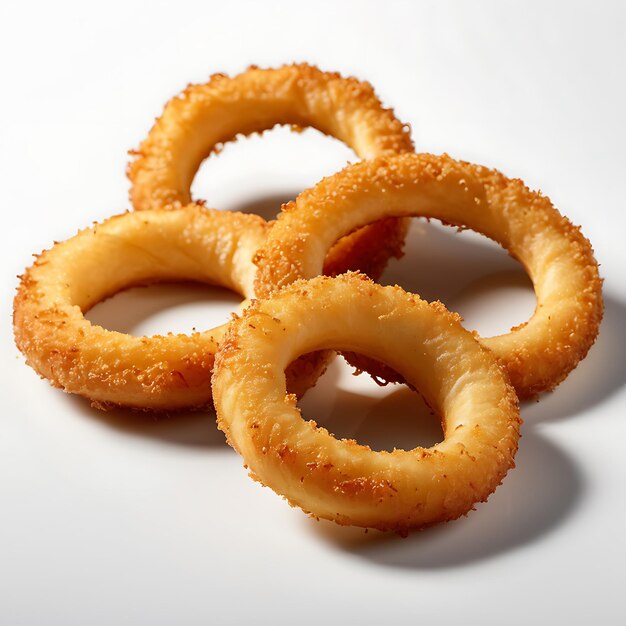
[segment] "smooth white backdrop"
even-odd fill
[[[7,625],[416,623],[457,624],[623,624],[623,521],[625,516],[626,300],[623,181],[626,164],[625,8],[620,2],[256,2],[4,2],[0,7],[0,208],[2,215],[0,318],[0,622]],[[204,82],[212,72],[238,73],[250,64],[273,66],[303,60],[372,81],[383,101],[412,126],[417,150],[453,155],[497,168],[542,190],[593,242],[605,281],[606,314],[599,339],[586,360],[556,391],[521,407],[525,423],[516,467],[494,495],[467,518],[402,539],[314,522],[247,477],[239,457],[226,446],[211,414],[182,415],[171,421],[134,416],[122,411],[103,414],[39,381],[12,344],[11,305],[17,278],[35,253],[97,220],[127,209],[126,150],[137,147],[166,101],[190,82]],[[468,326],[486,333],[501,332],[529,317],[535,299],[519,266],[485,238],[415,221],[403,261],[393,263],[384,277],[462,312]],[[280,203],[355,158],[344,146],[310,131],[299,136],[280,130],[234,144],[204,164],[193,189],[213,207],[274,214]],[[380,388],[337,362],[303,402],[303,411],[342,436],[352,436],[379,448],[433,443],[439,433],[431,415],[403,388]],[[110,328],[141,334],[206,327],[224,317],[236,301],[215,289],[166,286],[127,292],[94,308],[89,318]]]

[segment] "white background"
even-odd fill
[[[0,9],[0,207],[2,214],[0,325],[0,621],[4,624],[414,624],[624,624],[623,599],[626,370],[626,296],[624,228],[626,10],[618,2],[233,3],[129,2],[3,2]],[[542,190],[593,242],[605,281],[606,314],[599,338],[587,359],[555,392],[522,406],[524,425],[517,467],[487,503],[457,522],[402,538],[314,522],[247,477],[239,457],[226,446],[210,414],[182,415],[170,420],[139,417],[121,411],[104,414],[40,381],[13,346],[10,315],[17,275],[31,262],[31,255],[93,222],[127,209],[126,150],[137,147],[167,100],[190,82],[204,82],[212,72],[238,73],[251,63],[271,67],[295,59],[372,81],[383,101],[413,128],[417,150],[449,154],[497,168]],[[485,333],[501,332],[529,317],[535,300],[520,267],[486,239],[415,221],[404,261],[393,263],[385,277],[461,311],[469,326]],[[213,207],[274,213],[279,204],[355,157],[343,145],[312,132],[299,136],[276,130],[260,139],[241,140],[204,164],[193,189]],[[303,402],[303,411],[338,433],[383,448],[436,442],[437,427],[408,390],[380,388],[337,362]],[[171,286],[129,291],[95,308],[89,317],[105,326],[138,334],[204,328],[221,319],[236,301],[217,290]]]

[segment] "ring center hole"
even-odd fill
[[[419,394],[403,384],[392,384],[382,387],[375,383],[368,374],[353,375],[354,369],[338,356],[312,389],[308,390],[298,404],[304,419],[313,420],[321,427],[325,428],[338,439],[352,439],[377,451],[399,449],[409,450],[419,447],[431,447],[444,439],[440,418],[433,414]]]
[[[536,306],[536,299],[532,283],[521,264],[509,256],[501,246],[481,234],[468,230],[459,232],[453,227],[442,225],[439,221],[413,217],[406,241],[404,258],[390,260],[380,282],[385,285],[397,284],[429,301],[440,300],[451,310],[460,314],[464,319],[463,325],[470,330],[476,330],[485,337],[508,333],[512,327],[527,321],[532,315]]]
[[[281,204],[295,199],[302,190],[313,186],[321,179],[343,168],[349,162],[358,160],[353,151],[340,141],[311,128],[296,133],[286,126],[280,126],[261,134],[239,138],[235,141],[226,143],[220,153],[212,155],[203,162],[194,179],[191,190],[193,199],[207,199],[207,207],[258,214],[267,220],[274,219],[280,211]]]
[[[230,313],[236,310],[242,299],[239,295],[225,288],[195,283],[159,283],[151,285],[126,289],[97,304],[84,315],[92,324],[100,326],[108,330],[120,332],[135,336],[165,335],[169,332],[187,334],[197,331],[209,330],[229,321]]]

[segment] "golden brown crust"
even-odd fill
[[[480,345],[440,303],[429,304],[397,287],[382,287],[357,274],[345,274],[335,278],[319,277],[287,286],[267,300],[257,301],[231,324],[216,356],[213,390],[219,428],[224,431],[230,444],[241,454],[253,478],[264,483],[309,514],[347,524],[400,532],[456,518],[468,512],[476,502],[485,500],[513,466],[519,435],[520,421],[516,395],[491,353]],[[296,355],[324,348],[358,350],[397,369],[443,418],[444,441],[430,448],[376,452],[352,440],[338,440],[311,421],[303,421],[294,398],[286,393],[284,368]]]
[[[406,154],[355,164],[304,192],[281,214],[255,260],[260,269],[257,275],[257,294],[262,297],[299,278],[309,278],[322,272],[324,253],[338,237],[372,221],[391,216],[422,216],[440,219],[447,223],[481,232],[499,243],[524,265],[534,283],[538,305],[531,319],[507,334],[479,340],[492,350],[507,372],[520,397],[527,397],[552,388],[562,381],[586,354],[596,337],[603,312],[602,283],[590,243],[581,232],[555,209],[548,198],[528,189],[521,181],[507,178],[499,172],[453,159],[446,155]],[[352,358],[354,365],[387,380],[398,380],[397,373],[367,360]]]
[[[277,125],[289,125],[297,127],[313,127],[344,142],[362,159],[413,151],[409,127],[398,120],[391,109],[384,108],[370,84],[332,72],[324,72],[313,66],[305,64],[294,64],[271,69],[252,67],[233,78],[217,73],[205,84],[191,85],[169,102],[139,149],[131,153],[134,158],[128,167],[128,176],[131,181],[131,199],[135,210],[179,207],[191,202],[190,185],[202,161],[225,143],[239,136],[265,131]],[[336,244],[329,261],[329,273],[358,268],[374,277],[378,277],[389,257],[400,255],[406,224],[401,220],[388,220],[382,225],[371,225]],[[373,248],[368,244],[374,240],[381,246]]]
[[[188,335],[136,337],[94,326],[82,314],[99,301],[127,287],[163,280],[191,280],[223,285],[249,298],[253,296],[253,277],[255,269],[250,259],[266,234],[266,223],[258,216],[213,211],[194,205],[173,211],[150,211],[118,215],[88,229],[42,253],[22,277],[14,302],[14,328],[16,344],[25,355],[28,364],[55,386],[90,399],[101,409],[116,404],[140,409],[167,410],[204,406],[211,402],[210,379],[217,344],[223,335],[225,326]]]
[[[367,226],[356,231],[340,239],[338,243],[330,248],[324,262],[324,275],[335,276],[351,271],[359,271],[375,280],[380,278],[388,263],[391,258],[402,258],[405,239],[410,221],[405,219],[385,218],[373,224],[374,228]]]

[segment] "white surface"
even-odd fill
[[[626,11],[620,3],[267,3],[125,3],[3,3],[0,8],[0,165],[2,228],[0,471],[0,622],[4,624],[414,624],[623,624],[623,539],[625,463],[626,296],[623,197],[626,94],[624,76]],[[25,366],[12,343],[10,317],[15,280],[37,251],[89,224],[127,207],[126,150],[138,145],[165,101],[190,82],[204,81],[212,71],[238,72],[250,63],[268,66],[301,59],[370,80],[403,121],[413,124],[416,147],[494,166],[546,193],[593,241],[605,280],[606,316],[598,342],[584,362],[557,391],[523,407],[524,424],[518,464],[489,502],[465,519],[402,539],[314,522],[247,478],[239,457],[225,445],[211,415],[182,416],[171,422],[95,412],[84,402],[55,391]],[[471,326],[493,333],[526,319],[534,299],[515,263],[485,239],[415,222],[407,259],[391,267],[387,277],[461,311]],[[352,158],[345,147],[311,133],[297,137],[281,131],[234,145],[205,165],[193,188],[214,207],[255,209],[265,213]],[[411,394],[395,388],[381,390],[337,364],[304,402],[305,414],[378,447],[432,442],[438,431],[421,407],[413,420]],[[93,310],[92,319],[136,333],[204,327],[225,311],[212,312],[203,289],[164,287],[119,296]]]

